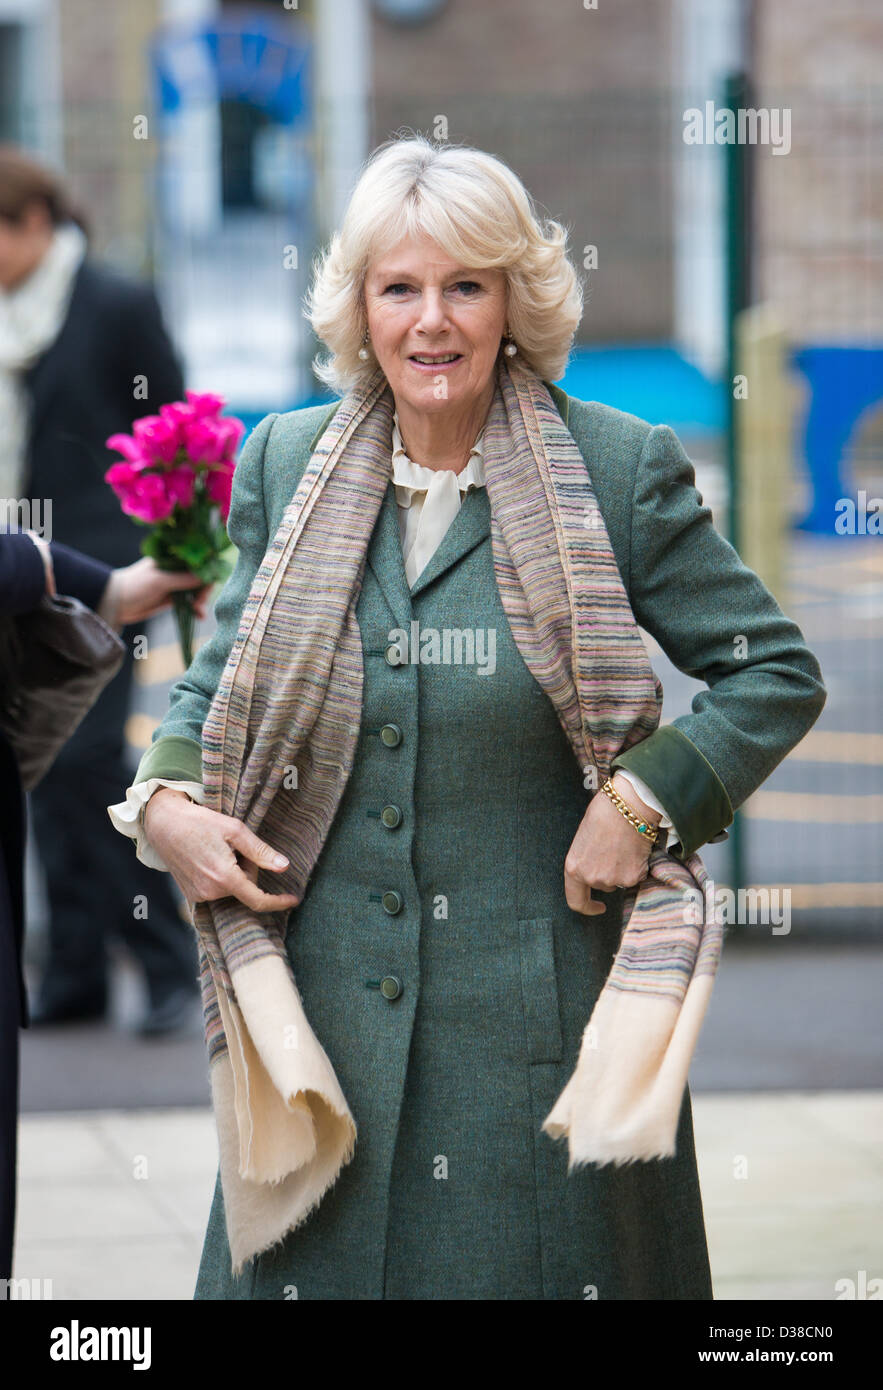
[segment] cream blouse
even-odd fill
[[[485,485],[483,458],[483,431],[476,440],[465,467],[458,473],[448,470],[434,470],[413,462],[406,454],[401,437],[397,412],[393,416],[392,447],[393,479],[399,511],[399,522],[406,575],[409,586],[413,585],[432,557],[458,512],[464,495],[474,488]]]
[[[459,473],[449,470],[434,470],[413,462],[405,453],[396,412],[393,417],[392,444],[393,481],[398,505],[400,535],[407,579],[411,587],[430,561],[458,512],[464,496],[474,488],[484,486],[483,431],[478,436],[465,466]],[[143,810],[151,795],[162,786],[185,792],[197,804],[204,804],[204,789],[200,783],[152,778],[127,788],[125,802],[107,808],[110,819],[117,830],[135,840],[137,858],[150,867],[167,871],[167,866],[145,838],[143,827]],[[671,830],[673,824],[644,782],[622,769],[616,771],[630,783],[645,804],[662,815],[660,827]]]

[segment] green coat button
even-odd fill
[[[387,976],[382,979],[380,983],[380,990],[384,998],[391,1001],[399,997],[403,992],[403,985],[400,979],[394,976]]]
[[[401,911],[403,906],[403,899],[400,893],[394,890],[389,890],[382,895],[382,905],[385,911],[390,915],[395,915]]]
[[[397,724],[391,723],[383,726],[380,731],[380,736],[384,745],[391,748],[399,746],[402,742],[403,736],[401,729]]]
[[[402,822],[403,818],[403,814],[401,810],[398,806],[390,804],[383,808],[381,814],[381,819],[384,826],[389,829],[396,829]]]
[[[397,667],[404,664],[404,658],[397,643],[393,643],[386,649],[385,656],[386,661],[390,666]]]

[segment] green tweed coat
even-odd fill
[[[712,1293],[688,1094],[685,1090],[674,1159],[567,1173],[567,1148],[541,1133],[541,1125],[574,1069],[582,1033],[615,955],[621,931],[621,892],[606,896],[607,916],[586,918],[565,905],[562,866],[589,795],[552,705],[530,674],[511,636],[494,581],[487,490],[469,492],[438,551],[410,591],[405,576],[392,483],[372,537],[357,613],[366,658],[362,723],[354,770],[303,902],[291,915],[287,947],[308,1016],[336,1071],[358,1127],[355,1157],[301,1228],[232,1279],[220,1181],[216,1187],[195,1293],[198,1299],[710,1299]],[[596,403],[580,402],[552,387],[555,400],[586,461],[635,615],[680,668],[708,682],[692,710],[617,760],[646,781],[672,816],[684,853],[723,835],[736,807],[764,780],[818,717],[826,697],[818,665],[796,627],[718,533],[694,486],[692,467],[673,431]],[[200,780],[200,733],[254,575],[332,408],[320,407],[267,418],[252,434],[237,471],[229,527],[239,562],[217,603],[217,632],[172,690],[170,707],[137,773]],[[391,632],[416,620],[421,630],[470,629],[478,635],[475,660],[390,664]]]

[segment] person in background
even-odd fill
[[[139,557],[141,531],[121,510],[103,476],[111,461],[104,441],[113,433],[130,431],[134,419],[184,395],[182,375],[152,290],[97,265],[90,257],[83,224],[58,176],[18,149],[0,145],[0,498],[51,504],[51,537],[112,567],[127,566]],[[129,783],[125,731],[133,681],[136,626],[128,624],[121,633],[128,652],[124,663],[30,800],[35,840],[46,875],[49,911],[48,959],[32,1018],[35,1025],[101,1017],[107,1012],[108,996],[107,935],[121,935],[144,971],[149,1001],[141,1032],[161,1034],[192,1020],[197,998],[194,943],[166,877],[133,860],[109,822],[105,808]],[[142,894],[149,906],[146,920],[133,922],[133,900]],[[102,882],[100,906],[92,889]]]
[[[24,801],[13,748],[0,730],[0,1280],[8,1280],[11,1274],[16,1192],[19,1028],[28,1025],[28,1006],[22,963],[24,924],[24,855],[25,833]],[[114,570],[61,544],[49,543],[33,533],[0,534],[0,625],[35,609],[45,593],[58,592],[78,598],[118,630],[127,623],[141,621],[167,607],[172,591],[195,586],[198,581],[188,574],[160,572],[152,560],[144,558],[129,566]],[[83,885],[81,895],[97,902],[103,898],[102,884],[93,880]],[[206,590],[196,596],[196,611],[203,616]]]

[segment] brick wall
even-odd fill
[[[418,26],[397,25],[375,15],[373,26],[374,99],[373,134],[376,145],[406,127],[431,136],[436,116],[447,116],[450,140],[482,147],[509,162],[547,212],[566,224],[578,265],[586,244],[598,246],[599,270],[588,276],[587,303],[580,335],[582,341],[667,337],[672,324],[671,134],[673,118],[670,73],[669,7],[650,0],[623,0],[586,11],[578,0],[450,0],[437,18]]]
[[[791,107],[792,149],[786,157],[763,151],[756,160],[757,215],[756,242],[758,292],[778,304],[793,342],[863,343],[883,340],[883,7],[878,0],[839,0],[835,6],[822,0],[757,0],[755,51],[759,106]]]
[[[64,164],[73,193],[89,214],[95,250],[121,266],[135,271],[149,269],[153,197],[152,176],[156,148],[155,131],[145,141],[133,137],[133,117],[150,112],[148,93],[148,43],[159,22],[160,0],[144,0],[108,5],[106,0],[66,0],[59,4]]]

